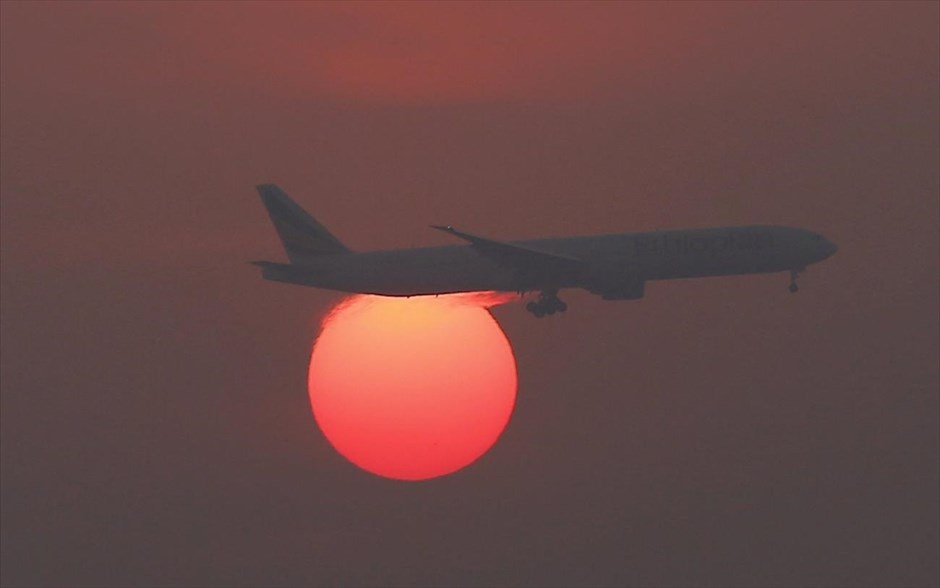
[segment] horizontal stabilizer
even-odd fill
[[[262,277],[267,280],[283,282],[304,285],[313,285],[315,276],[312,270],[295,265],[268,261],[252,261],[251,264],[262,268]]]

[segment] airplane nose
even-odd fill
[[[826,256],[828,257],[834,254],[838,251],[838,246],[829,239],[824,239],[825,248],[826,252]]]

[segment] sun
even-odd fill
[[[338,304],[326,318],[312,350],[309,372],[309,393],[313,413],[322,432],[339,453],[359,467],[377,475],[402,480],[421,480],[453,473],[478,459],[495,443],[507,425],[515,403],[517,383],[516,362],[506,336],[487,308],[495,298],[477,295],[452,295],[397,298],[373,296],[354,296]]]

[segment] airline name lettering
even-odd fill
[[[735,251],[769,250],[774,247],[773,234],[758,232],[740,232],[710,236],[670,236],[666,235],[649,237],[634,237],[634,253],[638,256],[704,254],[714,256]]]

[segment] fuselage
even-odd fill
[[[479,252],[473,244],[313,256],[295,264],[296,270],[279,276],[276,269],[265,272],[265,278],[342,291],[395,296],[407,296],[475,291],[527,291],[579,287],[615,298],[618,291],[652,280],[763,273],[800,270],[833,254],[837,247],[821,235],[805,229],[766,225],[666,230],[505,242],[511,245],[580,260],[579,266],[564,269],[533,266],[527,269],[501,263]]]

